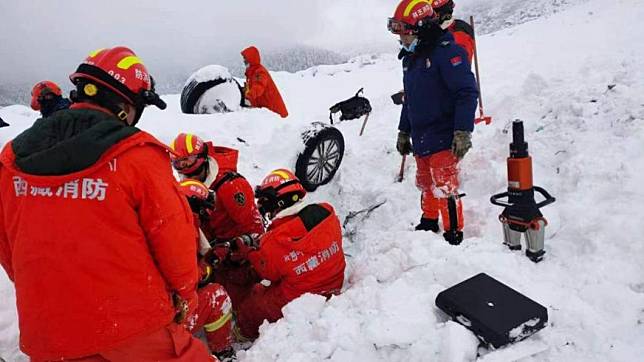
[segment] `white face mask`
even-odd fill
[[[401,48],[407,51],[408,52],[413,53],[415,50],[418,43],[418,38],[416,38],[408,45],[401,44]]]

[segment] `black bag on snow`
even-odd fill
[[[524,339],[544,328],[548,320],[548,314],[546,308],[484,273],[481,273],[438,294],[435,302],[437,307],[470,330],[483,342],[496,348]]]
[[[346,100],[340,102],[330,107],[330,114],[329,116],[331,124],[333,124],[333,114],[341,112],[340,121],[356,119],[371,112],[372,108],[368,99],[360,95],[363,91],[362,87],[354,96]]]

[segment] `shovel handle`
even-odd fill
[[[407,155],[403,155],[402,157],[399,174],[397,180],[397,182],[402,182],[404,178],[404,171],[406,159]]]

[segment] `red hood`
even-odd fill
[[[242,51],[241,54],[247,62],[251,65],[259,65],[261,62],[260,54],[258,49],[254,46],[250,46]]]

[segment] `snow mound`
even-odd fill
[[[209,65],[201,68],[190,76],[186,82],[184,87],[191,83],[192,81],[201,82],[205,82],[220,79],[232,79],[232,76],[230,72],[226,67],[219,65]]]

